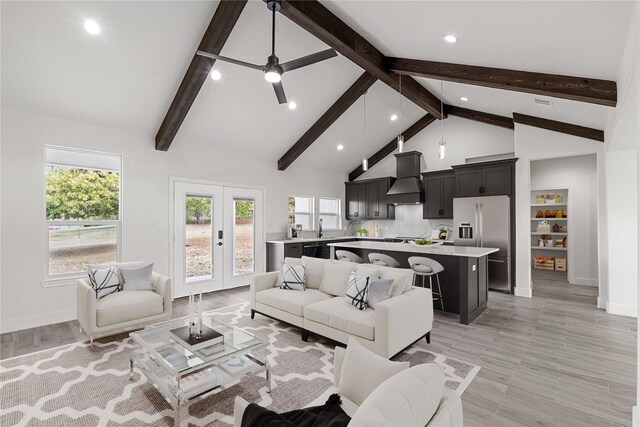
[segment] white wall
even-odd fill
[[[531,162],[530,170],[531,189],[560,188],[570,188],[569,201],[569,239],[568,276],[570,283],[575,284],[594,286],[598,286],[598,249],[597,222],[598,200],[597,193],[592,189],[597,188],[596,159],[595,155],[589,155],[536,161]]]
[[[444,121],[444,133],[447,144],[446,155],[444,159],[439,159],[438,152],[438,146],[441,136],[441,121],[434,122],[411,139],[405,143],[405,151],[418,151],[423,154],[421,172],[449,169],[453,165],[464,164],[466,159],[470,158],[514,152],[514,131],[451,116]],[[396,221],[374,221],[379,224],[380,230],[385,236],[418,236],[432,229],[441,223],[451,225],[452,220],[426,220],[422,218],[423,210],[422,206],[407,206],[396,206]],[[358,180],[389,176],[396,176],[396,159],[393,155],[389,155],[358,178]],[[378,147],[369,147],[370,156]],[[369,222],[365,222],[365,229]]]
[[[2,109],[1,205],[2,263],[0,290],[2,294],[1,327],[2,332],[44,325],[76,318],[75,285],[50,288],[44,288],[40,282],[44,277],[46,235],[44,201],[44,145],[49,144],[115,153],[123,155],[123,231],[122,244],[124,260],[147,260],[155,262],[155,270],[169,274],[169,176],[175,176],[241,184],[265,186],[265,226],[267,233],[283,233],[287,218],[287,198],[290,193],[343,198],[346,174],[294,165],[283,172],[277,171],[275,164],[235,152],[209,149],[189,144],[178,137],[168,152],[155,151],[153,139],[144,136],[11,110]]]
[[[518,158],[516,165],[516,282],[515,295],[531,297],[531,274],[530,221],[531,161],[591,154],[596,154],[598,185],[604,178],[604,143],[515,123],[515,153]],[[602,298],[603,286],[602,274],[599,274],[598,281]],[[603,204],[602,193],[598,193],[598,204]],[[602,273],[602,257],[597,270]],[[600,215],[598,221],[599,228],[603,220]],[[601,241],[602,237],[599,233],[597,241]]]

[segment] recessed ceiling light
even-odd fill
[[[444,36],[444,40],[449,43],[455,43],[458,41],[458,37],[452,34],[448,34]]]
[[[85,20],[83,25],[85,30],[89,33],[93,35],[98,35],[101,31],[100,27],[96,21],[88,19],[89,20]]]
[[[212,69],[210,73],[210,78],[213,80],[217,81],[221,79],[221,75],[220,71],[216,70],[217,69]]]
[[[289,101],[288,108],[291,110],[293,110],[297,108],[297,104],[293,101],[291,101],[290,103]]]
[[[466,97],[460,97],[460,100],[464,102],[467,102],[468,100],[468,98]]]
[[[340,145],[337,145],[337,150],[341,151],[342,149],[343,151],[344,147],[342,144],[338,144]]]
[[[394,121],[398,119],[398,115],[397,114],[393,114],[390,116],[390,120],[393,121]]]

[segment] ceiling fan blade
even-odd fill
[[[282,82],[272,83],[277,98],[280,105],[281,104],[286,104],[287,102],[286,96],[282,85]]]
[[[337,56],[336,50],[332,49],[328,49],[323,51],[318,52],[281,64],[280,65],[285,72],[293,70],[313,64]]]
[[[198,49],[197,55],[226,62],[262,71],[264,70],[264,66],[254,64],[219,55],[213,54],[199,50]]]

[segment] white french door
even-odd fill
[[[224,249],[224,288],[246,285],[251,275],[262,271],[264,263],[265,249],[263,230],[263,221],[262,190],[228,187],[224,187],[224,231],[226,238]]]
[[[248,284],[250,275],[264,271],[263,195],[261,190],[176,181],[174,185],[174,250],[173,271],[174,297],[180,297],[199,292],[209,292]]]

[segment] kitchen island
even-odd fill
[[[497,252],[498,248],[455,246],[420,246],[407,243],[399,243],[364,241],[355,242],[336,242],[328,245],[331,249],[331,259],[335,259],[335,249],[343,249],[353,252],[368,260],[368,254],[373,252],[386,254],[397,260],[402,268],[410,268],[408,258],[412,256],[422,256],[431,258],[443,265],[444,271],[439,273],[445,312],[460,315],[460,323],[468,325],[480,315],[487,308],[488,294],[488,255]],[[437,281],[433,278],[434,287]],[[420,286],[420,277],[417,284]],[[428,278],[425,285],[428,286]]]

